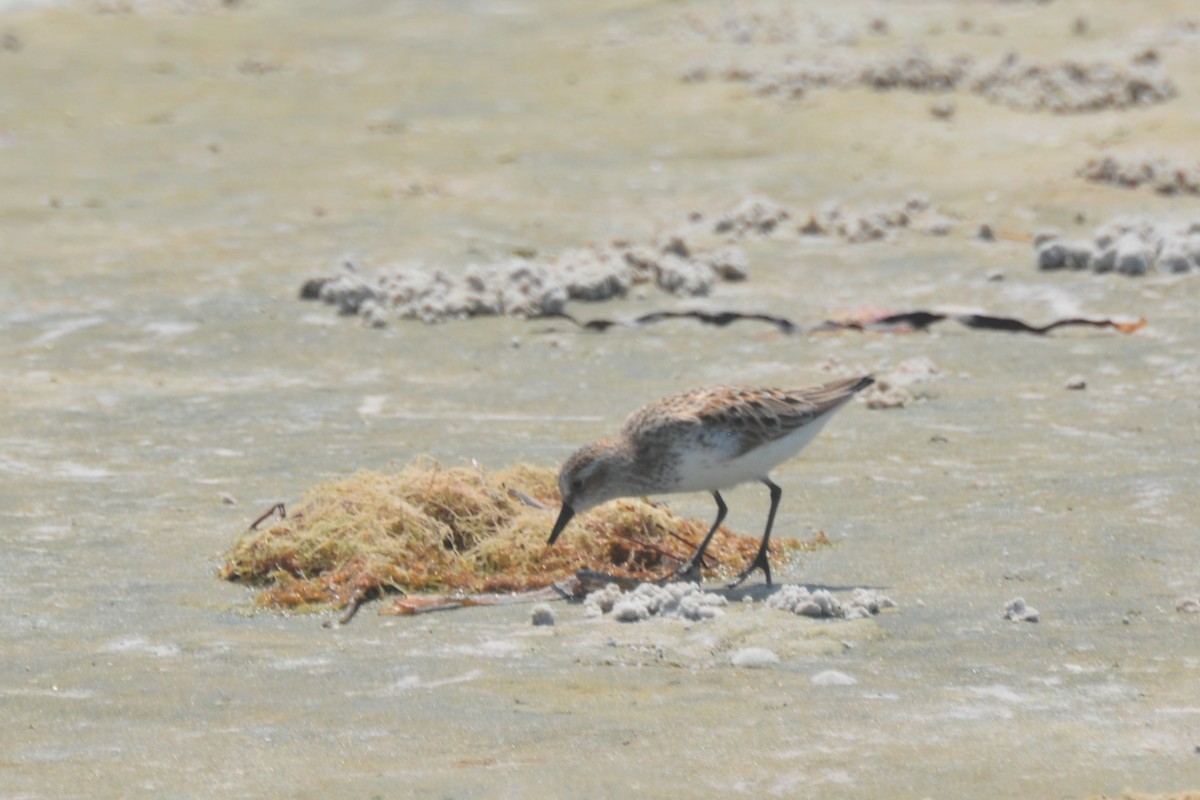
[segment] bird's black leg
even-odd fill
[[[760,568],[764,571],[767,586],[771,586],[771,576],[768,558],[768,543],[777,509],[782,495],[782,490],[768,478],[763,478],[762,482],[769,488],[771,502],[763,538],[756,556],[749,566],[732,583],[728,584],[728,588],[733,588],[744,582],[755,569]]]
[[[718,515],[712,526],[693,555],[675,571],[674,577],[699,583],[701,579],[701,570],[704,553],[711,540],[727,514],[727,507],[718,491],[713,491],[712,494],[717,504]]]

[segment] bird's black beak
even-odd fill
[[[575,510],[569,505],[564,502],[561,510],[548,541],[547,545],[553,545],[556,540],[575,514]]]

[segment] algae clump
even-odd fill
[[[424,459],[390,474],[364,469],[346,478],[319,484],[308,490],[290,515],[245,532],[225,557],[220,577],[263,587],[256,601],[260,606],[288,609],[342,607],[391,592],[470,594],[536,591],[585,569],[637,580],[657,580],[686,560],[706,533],[709,523],[677,516],[664,506],[637,499],[612,501],[578,516],[569,534],[550,547],[545,543],[561,500],[555,471],[520,464],[492,474],[472,466],[446,468]],[[732,572],[755,554],[759,539],[732,533],[723,527],[706,553],[705,573]],[[782,538],[771,543],[774,557],[812,544]]]

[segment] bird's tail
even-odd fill
[[[819,415],[840,406],[855,394],[875,383],[873,376],[865,375],[847,378],[835,381],[819,386],[804,391],[804,399],[812,404]]]
[[[873,376],[869,375],[865,375],[856,379],[856,381],[848,388],[848,392],[852,394],[856,393],[874,384],[875,380]]]

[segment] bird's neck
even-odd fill
[[[644,486],[642,471],[638,469],[635,450],[623,439],[607,439],[597,443],[603,450],[602,469],[608,474],[610,483],[615,492],[614,497],[639,495],[649,490]]]

